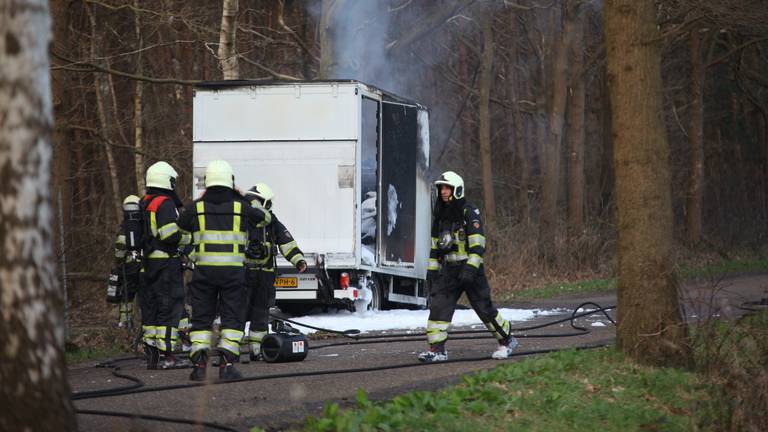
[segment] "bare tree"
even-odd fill
[[[570,61],[569,56],[570,47],[569,42],[572,35],[576,0],[566,0],[562,6],[562,25],[555,25],[556,37],[548,101],[548,127],[542,145],[542,184],[540,234],[540,254],[550,260],[554,258],[554,251],[558,222],[558,199],[560,190],[561,168],[561,153],[565,128],[565,119]]]
[[[99,126],[98,130],[102,131],[98,138],[103,144],[109,175],[108,181],[111,188],[112,197],[111,202],[115,211],[114,215],[116,220],[118,219],[121,211],[120,203],[121,201],[121,195],[116,163],[112,148],[111,137],[110,139],[113,124],[107,119],[105,96],[115,93],[107,91],[109,87],[105,75],[97,71],[93,75]],[[97,29],[95,10],[89,12],[89,17],[91,29],[91,42],[90,47],[92,59],[97,57],[97,48],[100,44],[101,37]]]
[[[240,78],[238,60],[236,46],[236,32],[237,28],[236,21],[239,5],[238,0],[223,0],[223,5],[219,45],[217,53],[223,74],[224,80],[236,80]]]
[[[701,239],[702,229],[702,211],[704,168],[704,145],[703,140],[704,118],[703,91],[704,72],[705,72],[701,47],[701,36],[698,29],[694,29],[689,36],[689,47],[691,55],[690,115],[690,124],[688,134],[688,141],[690,148],[690,170],[686,206],[686,218],[688,239],[690,243],[695,244]]]
[[[322,0],[322,6],[321,17],[319,26],[320,54],[319,79],[326,79],[332,78],[338,66],[338,53],[335,47],[335,27],[337,14],[341,8],[345,7],[347,0]]]
[[[134,84],[135,88],[134,95],[134,115],[133,119],[134,135],[134,169],[137,188],[135,192],[137,195],[141,195],[145,188],[144,175],[143,146],[144,142],[143,135],[143,105],[144,83],[140,80],[136,80]],[[134,0],[134,30],[137,42],[137,47],[138,55],[136,61],[136,75],[142,75],[142,61],[143,41],[139,8],[139,0]]]
[[[585,177],[584,173],[585,129],[585,96],[587,83],[584,68],[584,22],[587,16],[575,17],[573,33],[571,41],[571,51],[572,62],[567,115],[568,167],[568,227],[572,236],[577,236],[583,233],[585,224],[584,211]]]
[[[485,219],[486,224],[491,227],[495,225],[496,211],[496,205],[494,196],[491,139],[491,132],[490,93],[493,80],[493,60],[494,52],[493,29],[493,14],[488,13],[482,25],[483,41],[482,63],[480,80],[479,121],[479,135],[483,192]]]
[[[673,226],[669,163],[669,149],[663,115],[659,37],[656,22],[656,9],[654,1],[610,0],[605,3],[605,33],[609,88],[612,106],[618,221],[618,271],[619,281],[617,342],[621,350],[640,362],[656,365],[684,365],[689,359],[686,341],[687,332],[680,315],[678,294],[672,254]]]
[[[0,40],[0,202],[0,241],[4,246],[0,259],[0,332],[4,339],[3,360],[0,364],[0,430],[76,430],[76,422],[66,377],[63,351],[64,333],[61,292],[56,278],[52,245],[52,220],[50,187],[51,149],[50,136],[53,126],[48,50],[51,34],[51,24],[47,2],[43,0],[17,0],[12,6],[0,5],[0,26],[5,34]]]

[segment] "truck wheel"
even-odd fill
[[[371,281],[370,287],[372,292],[372,301],[368,304],[367,309],[370,310],[388,310],[388,302],[385,295],[384,290],[386,285],[381,277],[377,276],[372,276]]]

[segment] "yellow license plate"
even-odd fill
[[[294,288],[298,287],[298,277],[276,277],[274,284],[275,287],[282,288]]]

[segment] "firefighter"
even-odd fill
[[[119,315],[118,326],[121,328],[133,328],[133,305],[135,297],[139,287],[141,263],[140,255],[133,250],[128,250],[126,243],[125,226],[125,220],[121,224],[115,241],[114,250],[115,261],[124,279],[124,283],[125,289],[119,307]],[[123,204],[124,208],[128,206],[139,208],[140,198],[135,195],[129,195],[124,199]]]
[[[144,227],[144,260],[142,292],[140,296],[140,304],[142,311],[142,324],[148,369],[162,368],[167,369],[189,366],[189,362],[175,357],[173,353],[179,349],[179,331],[178,324],[182,317],[184,304],[183,268],[179,250],[191,241],[190,234],[181,232],[177,224],[178,208],[183,205],[175,190],[177,173],[167,162],[159,161],[148,168],[146,175],[146,194],[141,204]],[[164,361],[160,363],[160,355],[164,355]]]
[[[261,360],[261,342],[268,332],[269,310],[275,303],[275,264],[278,248],[281,254],[302,273],[306,270],[307,264],[301,251],[288,229],[279,221],[271,209],[274,196],[273,192],[269,186],[263,183],[258,183],[245,193],[246,198],[255,200],[259,206],[270,212],[272,221],[266,226],[249,233],[248,253],[246,259],[246,279],[248,287],[247,319],[251,321],[248,337],[250,347],[249,360],[256,361]]]
[[[192,344],[190,358],[195,365],[189,379],[196,381],[206,380],[207,362],[211,345],[213,321],[218,312],[221,319],[221,327],[218,348],[221,358],[219,365],[219,380],[233,380],[243,377],[232,364],[239,359],[239,344],[243,337],[243,318],[246,299],[245,251],[249,231],[266,226],[270,221],[270,214],[256,203],[254,207],[235,190],[233,170],[227,161],[215,160],[210,162],[206,168],[204,181],[206,189],[202,197],[185,207],[179,219],[179,227],[193,234],[195,267],[190,288],[192,310],[190,339]]]
[[[446,171],[435,182],[438,194],[433,213],[430,256],[428,263],[428,279],[431,285],[430,294],[430,312],[427,325],[427,338],[430,349],[417,355],[420,362],[438,362],[447,360],[446,342],[451,321],[458,300],[462,293],[466,293],[472,307],[498,342],[498,347],[492,355],[494,359],[509,358],[519,342],[510,334],[510,325],[492,304],[489,285],[484,271],[483,258],[486,243],[480,211],[464,199],[464,181],[456,172]]]

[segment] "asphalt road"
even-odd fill
[[[424,340],[326,347],[322,345],[349,340],[331,339],[312,341],[307,360],[298,363],[272,364],[262,362],[237,365],[248,381],[187,387],[75,401],[76,409],[120,412],[207,421],[244,431],[256,425],[272,431],[300,425],[307,416],[320,414],[326,402],[336,402],[344,406],[353,406],[357,389],[364,388],[371,400],[384,400],[410,390],[434,390],[460,381],[464,374],[498,366],[501,362],[489,359],[495,347],[494,341],[481,334],[471,339],[448,339],[449,363],[422,365],[416,361],[416,354],[426,347]],[[744,312],[739,306],[745,301],[766,297],[768,279],[767,275],[743,275],[723,280],[701,280],[688,282],[683,290],[686,316],[694,320],[711,316],[724,317],[738,316]],[[590,334],[574,337],[521,338],[518,353],[569,347],[612,343],[616,330],[605,317],[595,315],[578,320],[578,324],[591,330]],[[113,430],[118,431],[170,431],[193,430],[192,426],[144,420],[80,414],[78,418],[81,431]],[[92,364],[81,364],[69,368],[69,380],[74,392],[113,388],[130,383],[114,376],[108,368],[94,368]],[[145,371],[143,361],[137,359],[120,362],[121,372],[139,378],[144,384],[143,390],[172,385],[189,385],[189,370]],[[585,301],[593,301],[604,306],[615,305],[615,295],[578,296],[505,305],[518,308],[557,308],[570,309]],[[568,322],[528,333],[534,335],[573,332]],[[556,320],[562,316],[545,316],[523,324],[527,326]],[[396,366],[388,370],[349,372],[343,370]],[[277,374],[310,374],[317,375],[268,378]],[[216,378],[217,369],[209,368],[209,377]],[[506,361],[515,361],[528,356],[520,356]],[[201,427],[195,430],[215,430]]]

